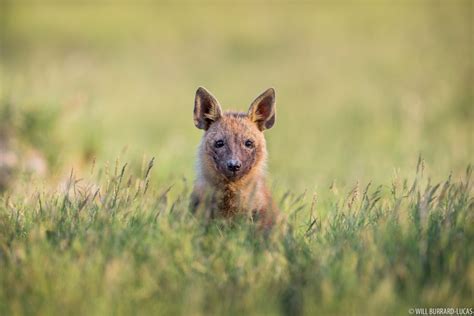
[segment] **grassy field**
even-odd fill
[[[471,166],[474,155],[472,2],[466,1],[401,1],[317,3],[305,2],[214,3],[91,2],[17,0],[0,2],[0,155],[3,140],[19,159],[0,198],[0,315],[100,315],[147,314],[182,315],[302,314],[407,315],[413,307],[474,307],[474,198]],[[188,199],[194,177],[195,156],[201,133],[192,122],[194,91],[203,85],[215,94],[225,109],[246,110],[255,96],[272,85],[277,91],[277,122],[266,134],[269,152],[269,182],[286,221],[265,237],[247,220],[205,223],[187,212]],[[45,161],[46,169],[28,168],[29,156]]]

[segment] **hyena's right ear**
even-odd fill
[[[196,92],[195,98],[194,113],[194,123],[197,128],[207,130],[213,122],[217,121],[222,115],[222,111],[219,103],[213,95],[203,87],[199,87]]]

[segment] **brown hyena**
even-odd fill
[[[278,212],[272,200],[270,192],[265,182],[265,174],[267,155],[266,144],[263,131],[272,127],[275,122],[275,92],[273,88],[266,90],[253,101],[247,113],[233,112],[222,112],[220,104],[215,97],[201,86],[196,92],[194,110],[194,122],[196,127],[205,131],[198,153],[197,177],[191,199],[191,212],[202,212],[208,217],[231,217],[237,214],[247,214],[257,219],[266,227],[271,227],[276,218]]]

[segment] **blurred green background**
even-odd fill
[[[71,169],[86,170],[95,158],[100,165],[120,157],[138,167],[144,157],[156,156],[153,181],[163,183],[169,179],[194,178],[195,152],[202,132],[193,126],[192,115],[194,94],[197,86],[205,86],[219,99],[224,108],[246,111],[251,101],[262,91],[271,86],[277,90],[277,123],[267,133],[271,182],[280,189],[315,190],[328,187],[334,181],[343,185],[371,181],[389,181],[394,173],[404,175],[413,173],[418,155],[423,156],[433,177],[444,178],[449,172],[460,173],[473,158],[473,98],[472,1],[378,1],[298,2],[289,1],[265,2],[173,2],[15,1],[3,1],[1,5],[1,57],[0,100],[21,117],[16,125],[18,140],[43,153],[49,162],[47,179],[59,179]]]

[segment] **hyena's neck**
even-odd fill
[[[204,189],[211,196],[212,203],[223,216],[232,216],[233,214],[248,211],[252,211],[253,207],[252,206],[256,201],[258,193],[261,191],[265,181],[263,169],[256,169],[252,173],[241,179],[239,181],[231,182],[226,181],[219,178],[209,177],[205,177]]]
[[[255,177],[244,182],[236,183],[229,183],[214,187],[214,198],[216,203],[224,216],[230,216],[236,213],[248,211],[252,211],[251,206],[256,198],[255,194],[261,190],[260,186],[263,181],[263,176]]]

